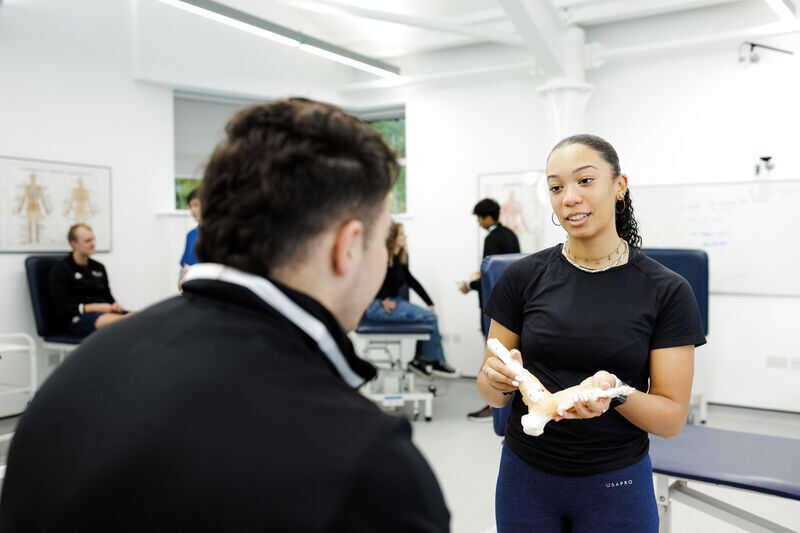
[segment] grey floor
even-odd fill
[[[413,422],[413,439],[431,465],[439,480],[452,516],[452,533],[494,533],[494,493],[502,440],[493,434],[491,423],[478,423],[467,421],[465,414],[481,406],[474,380],[453,380],[437,380],[438,394],[434,402],[434,419],[430,422],[421,421]],[[718,428],[754,432],[800,439],[800,414],[786,413],[710,405],[707,425]],[[690,486],[731,504],[762,516],[791,529],[800,531],[800,502],[746,491],[732,489],[691,481]],[[736,533],[742,530],[679,503],[674,503],[673,533]],[[13,431],[19,418],[0,419],[0,435]],[[8,442],[0,440],[0,464],[4,463]]]
[[[465,414],[481,405],[474,381],[460,380],[440,385],[442,395],[434,400],[434,420],[430,422],[419,421],[413,423],[414,441],[429,461],[438,477],[451,513],[453,533],[494,533],[494,494],[502,440],[493,434],[491,423],[478,423],[466,421]],[[709,405],[707,425],[711,427],[781,436],[800,439],[800,414],[785,413],[714,405]],[[689,486],[736,506],[769,519],[793,530],[800,531],[800,502],[757,493],[690,481]],[[673,533],[736,533],[742,530],[680,503],[673,503]],[[798,461],[800,461],[800,446],[798,446]]]

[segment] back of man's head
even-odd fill
[[[499,218],[500,206],[495,200],[488,198],[484,198],[474,205],[473,214],[480,217],[492,217],[496,222]]]
[[[384,206],[384,199],[395,182],[399,169],[395,155],[379,134],[366,123],[333,106],[300,98],[249,106],[237,112],[226,126],[226,138],[217,146],[207,165],[200,193],[202,213],[196,252],[200,261],[221,263],[265,277],[276,268],[304,260],[310,240],[336,224],[353,218],[362,221],[367,233]]]

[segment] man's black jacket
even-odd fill
[[[126,320],[103,329],[90,336],[42,386],[20,422],[11,446],[0,508],[0,530],[4,533],[44,531],[135,531],[448,532],[449,514],[432,470],[411,442],[409,422],[386,414],[344,382],[314,341],[295,325],[245,287],[220,281],[197,280],[184,283],[184,294],[158,304]],[[352,369],[367,380],[374,375],[374,367],[356,357],[350,342],[334,318],[321,304],[305,295],[281,286],[282,291],[327,327]]]

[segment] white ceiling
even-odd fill
[[[518,30],[519,24],[507,4],[533,5],[539,3],[548,4],[562,26],[573,24],[588,30],[589,35],[595,30],[629,21],[645,23],[658,19],[688,13],[699,20],[708,19],[708,29],[713,30],[720,13],[743,12],[742,29],[754,22],[760,24],[779,21],[778,17],[770,8],[767,0],[525,0],[510,2],[498,0],[217,0],[225,4],[368,56],[388,59],[477,44],[500,43],[509,46],[526,46]],[[760,11],[762,15],[753,21],[753,11]]]
[[[539,75],[546,79],[564,75],[564,60],[560,55],[568,26],[577,26],[585,31],[586,68],[598,67],[613,60],[711,44],[729,46],[733,54],[742,41],[799,31],[797,19],[783,20],[769,4],[796,0],[214,0],[228,6],[347,49],[400,66],[402,78],[388,81],[348,68],[331,72],[317,60],[309,72],[338,94],[361,98],[365,92],[474,76]],[[249,76],[252,93],[275,92],[266,83],[276,79],[274,72],[288,70],[266,46],[259,54],[250,40],[247,48],[227,48],[223,55],[222,41],[233,40],[237,37],[205,26],[200,22],[177,17],[198,18],[175,9],[170,12],[147,7],[158,2],[147,0],[142,9],[153,14],[142,18],[142,49],[153,48],[143,61],[145,73],[142,78],[170,83],[171,73],[185,71],[197,60],[197,76],[183,79],[184,86],[233,92],[230,87],[215,87],[221,83],[199,83],[208,66],[220,63],[229,70],[235,66],[214,58],[219,55],[241,59],[233,86],[245,87]],[[165,40],[170,31],[158,25],[185,26],[190,33],[172,43]],[[291,65],[305,64],[295,51],[286,49],[279,54]],[[183,42],[186,48],[169,61],[171,50]],[[233,78],[227,70],[213,80]],[[152,75],[154,63],[163,66],[157,75]]]

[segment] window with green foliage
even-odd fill
[[[407,209],[406,200],[405,139],[405,117],[401,118],[387,119],[369,121],[370,126],[380,132],[387,144],[396,151],[398,159],[401,165],[401,172],[391,194],[391,213],[398,214],[406,213]]]
[[[175,177],[175,210],[184,210],[188,209],[187,197],[192,190],[199,186],[201,180],[195,178]]]

